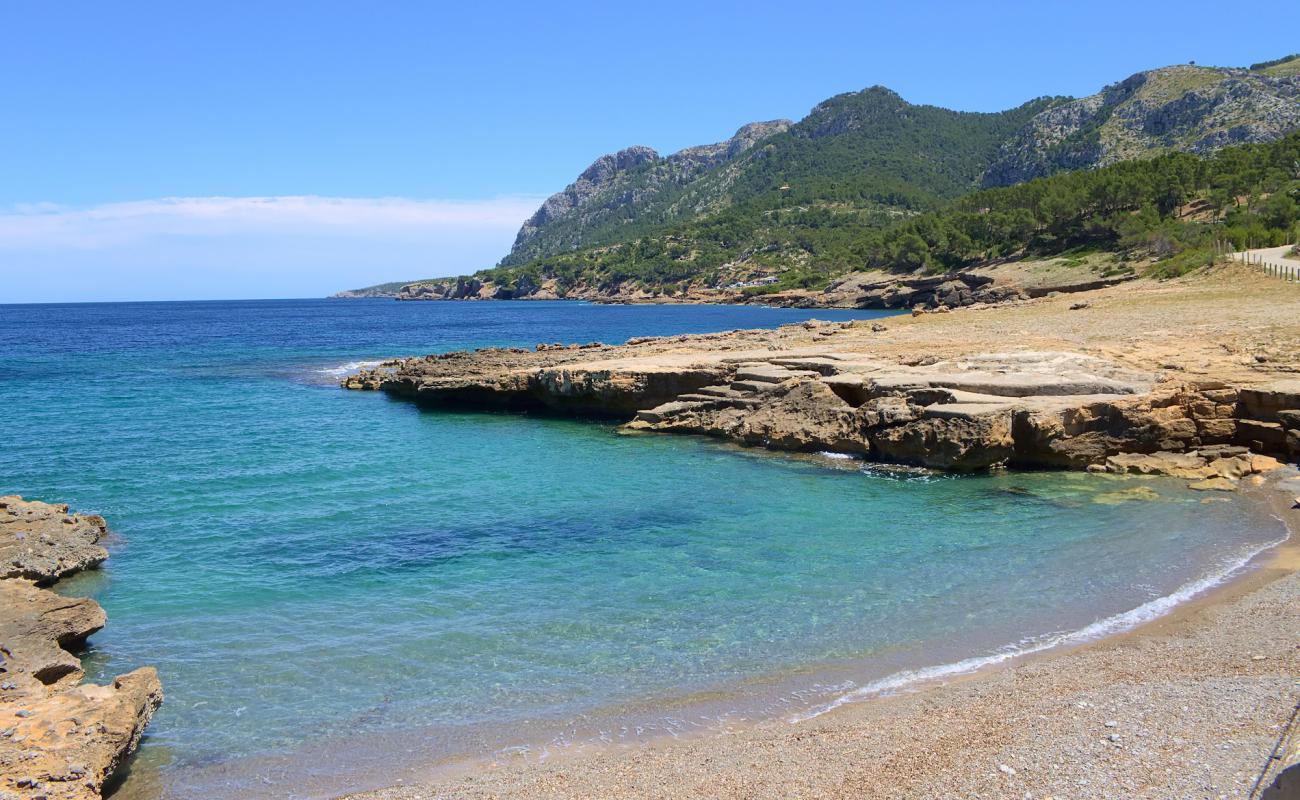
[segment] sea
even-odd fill
[[[107,517],[113,532],[105,567],[59,584],[59,592],[96,598],[110,617],[85,654],[88,679],[101,682],[146,663],[157,666],[167,695],[116,798],[324,798],[423,776],[448,762],[534,760],[670,737],[705,735],[758,721],[795,725],[846,702],[862,702],[1045,648],[1080,643],[1151,619],[1228,578],[1285,535],[1281,523],[1241,497],[1190,492],[1179,481],[1044,471],[955,476],[883,466],[830,454],[777,454],[695,437],[623,434],[614,421],[424,409],[380,394],[342,391],[339,378],[382,359],[476,347],[600,341],[871,317],[879,312],[688,305],[601,305],[572,302],[407,302],[324,299],[0,306],[0,492],[60,502]]]

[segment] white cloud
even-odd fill
[[[465,274],[493,265],[508,250],[520,225],[535,209],[541,198],[511,197],[472,201],[426,199],[281,196],[164,198],[75,208],[44,203],[0,208],[0,303],[92,300],[293,297],[322,296],[344,289],[383,282]]]
[[[276,196],[272,197],[181,197],[111,203],[85,208],[72,208],[45,203],[19,205],[0,213],[0,249],[63,248],[100,248],[117,246],[158,236],[194,236],[299,235],[341,237],[410,237],[423,239],[442,231],[514,231],[538,207],[539,197],[506,197],[487,200],[425,200],[402,198],[348,198],[309,196]]]

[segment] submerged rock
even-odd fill
[[[1094,503],[1105,505],[1118,505],[1129,502],[1140,501],[1148,502],[1158,500],[1160,495],[1153,489],[1147,486],[1136,486],[1110,492],[1099,493],[1092,498]]]
[[[1188,488],[1200,491],[1235,491],[1237,485],[1228,478],[1220,477],[1215,477],[1197,481],[1188,484]]]

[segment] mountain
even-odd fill
[[[881,86],[829,98],[795,124],[782,120],[746,125],[727,141],[691,148],[663,157],[648,147],[633,147],[599,158],[565,189],[549,198],[521,228],[512,249],[497,266],[463,278],[410,283],[397,296],[409,299],[475,297],[680,297],[699,289],[742,286],[761,292],[820,287],[848,272],[870,267],[935,269],[971,261],[960,241],[946,242],[916,227],[973,191],[1015,185],[1064,172],[1090,170],[1171,153],[1210,154],[1233,145],[1274,142],[1300,127],[1300,56],[1291,56],[1242,69],[1179,65],[1138,73],[1087,98],[1042,97],[1001,113],[972,113],[910,103]],[[1040,235],[1017,238],[1024,246],[1055,247]],[[994,249],[1004,257],[1019,251],[1004,237]],[[886,236],[906,228],[922,240]],[[907,253],[881,251],[905,242]],[[1118,247],[1114,236],[1101,244]]]
[[[683,217],[686,212],[674,204],[686,186],[706,172],[732,160],[766,138],[787,130],[792,123],[788,119],[746,124],[730,139],[714,144],[687,148],[662,158],[650,147],[635,146],[599,158],[569,186],[548,198],[522,226],[510,253],[500,263],[507,266],[601,241],[611,241],[629,235],[631,228],[642,229],[649,224],[663,224]]]
[[[981,181],[985,187],[1010,185],[1062,171],[1093,168],[1175,150],[1203,154],[1236,144],[1272,142],[1300,126],[1300,57],[1293,56],[1244,70],[1183,65],[1141,72],[1108,87],[1097,94],[1042,111],[1006,141]]]
[[[967,113],[909,103],[882,86],[827,99],[797,124],[784,120],[746,125],[725,143],[689,148],[662,159],[648,147],[633,147],[599,158],[572,184],[548,199],[522,227],[512,250],[499,264],[507,268],[582,248],[615,243],[744,203],[773,207],[849,194],[887,206],[923,207],[973,189],[1005,138],[1053,101],[1041,99],[1002,113]]]

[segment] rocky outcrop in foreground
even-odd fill
[[[163,698],[160,680],[152,667],[145,667],[115,678],[110,685],[81,684],[84,673],[74,651],[105,624],[106,614],[94,600],[61,596],[46,587],[71,574],[96,567],[108,556],[98,542],[108,533],[104,519],[95,515],[69,515],[67,506],[0,496],[0,798],[47,798],[51,800],[83,800],[100,797],[105,781],[136,748],[145,728]]]
[[[1300,408],[1300,387],[1285,385],[1241,389],[1213,379],[1179,379],[1126,367],[1095,356],[1056,351],[991,352],[944,359],[920,355],[886,358],[836,344],[842,335],[887,328],[884,322],[859,321],[848,323],[805,323],[780,329],[633,340],[623,347],[539,345],[535,351],[493,349],[399,360],[344,380],[345,388],[379,390],[426,405],[535,410],[626,419],[628,430],[701,434],[779,450],[847,452],[873,460],[960,471],[1006,466],[1130,470],[1112,458],[1126,454],[1199,453],[1186,467],[1188,479],[1234,481],[1257,470],[1221,462],[1247,452],[1300,455],[1293,408]]]

